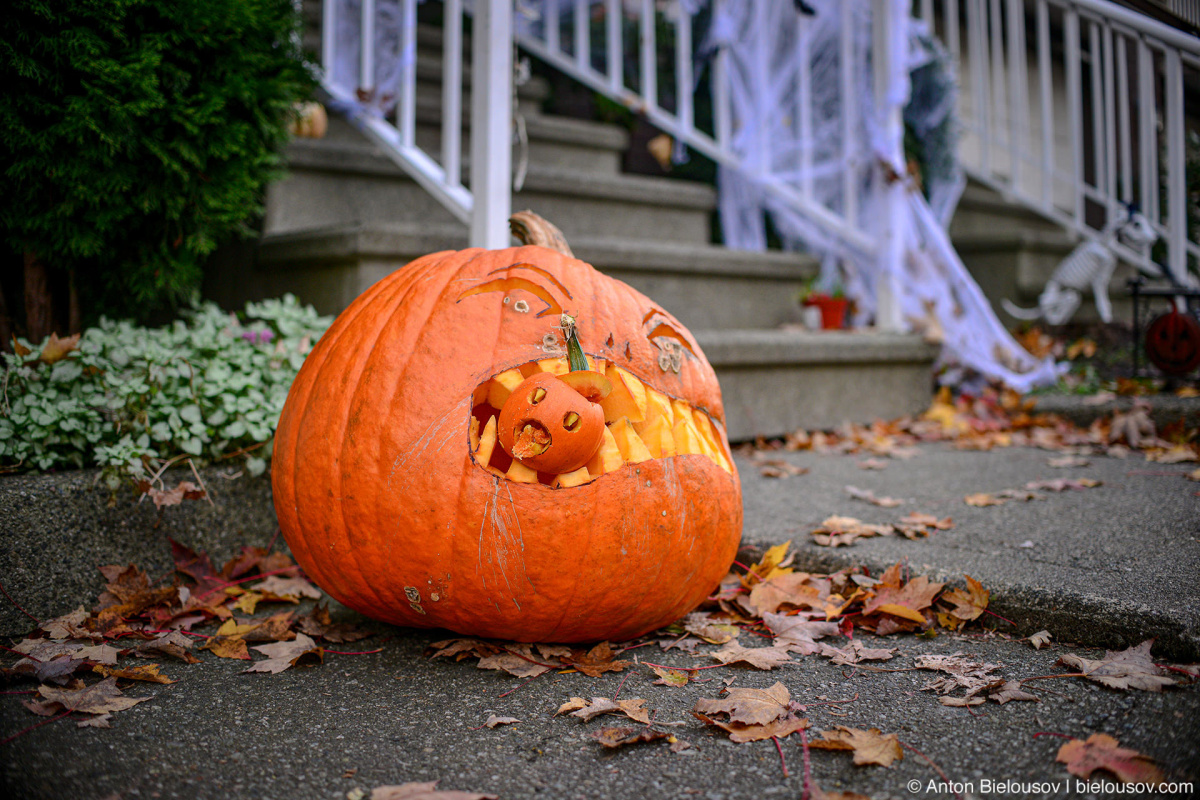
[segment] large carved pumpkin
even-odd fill
[[[525,641],[626,640],[668,623],[695,607],[724,577],[741,538],[741,487],[728,450],[718,380],[693,337],[677,320],[640,293],[566,254],[536,244],[496,251],[474,249],[425,255],[375,284],[340,315],[309,356],[291,388],[276,435],[273,464],[274,499],[280,526],[299,564],[332,597],[370,617],[401,625],[445,628],[461,633]],[[572,374],[586,384],[605,383],[606,396],[575,397],[586,405],[599,400],[605,423],[585,464],[564,472],[540,472],[497,441],[496,425],[506,404],[529,405],[541,380],[569,371],[566,336],[571,322],[592,371]],[[586,408],[563,406],[564,423],[598,424]],[[560,435],[552,420],[547,438]]]

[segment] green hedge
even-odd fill
[[[184,302],[200,284],[202,261],[222,240],[240,232],[259,214],[265,182],[277,174],[294,102],[308,97],[315,84],[296,43],[300,21],[290,0],[8,0],[0,27],[0,222],[6,245],[16,253],[33,253],[47,265],[71,273],[87,313],[146,319],[149,312]]]

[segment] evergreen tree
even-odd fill
[[[260,211],[265,182],[277,174],[294,102],[309,95],[314,83],[298,45],[299,19],[291,0],[10,0],[0,32],[0,225],[6,246],[24,258],[26,267],[40,263],[73,282],[87,317],[105,314],[141,317],[183,301],[199,286],[202,261],[224,238],[249,232],[248,225]]]

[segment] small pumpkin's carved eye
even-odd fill
[[[565,414],[563,421],[563,425],[566,430],[573,432],[579,429],[581,422],[580,415],[573,411],[570,411]]]
[[[536,387],[530,395],[529,402],[531,405],[535,405],[541,402],[546,397],[546,390],[541,387]]]

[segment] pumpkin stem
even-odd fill
[[[571,314],[563,313],[560,318],[560,322],[567,345],[568,362],[570,371],[588,371],[590,368],[578,337],[575,318]]]
[[[573,252],[558,228],[531,210],[524,210],[513,214],[509,219],[510,230],[515,238],[525,245],[538,245],[558,252],[569,257],[574,258]]]

